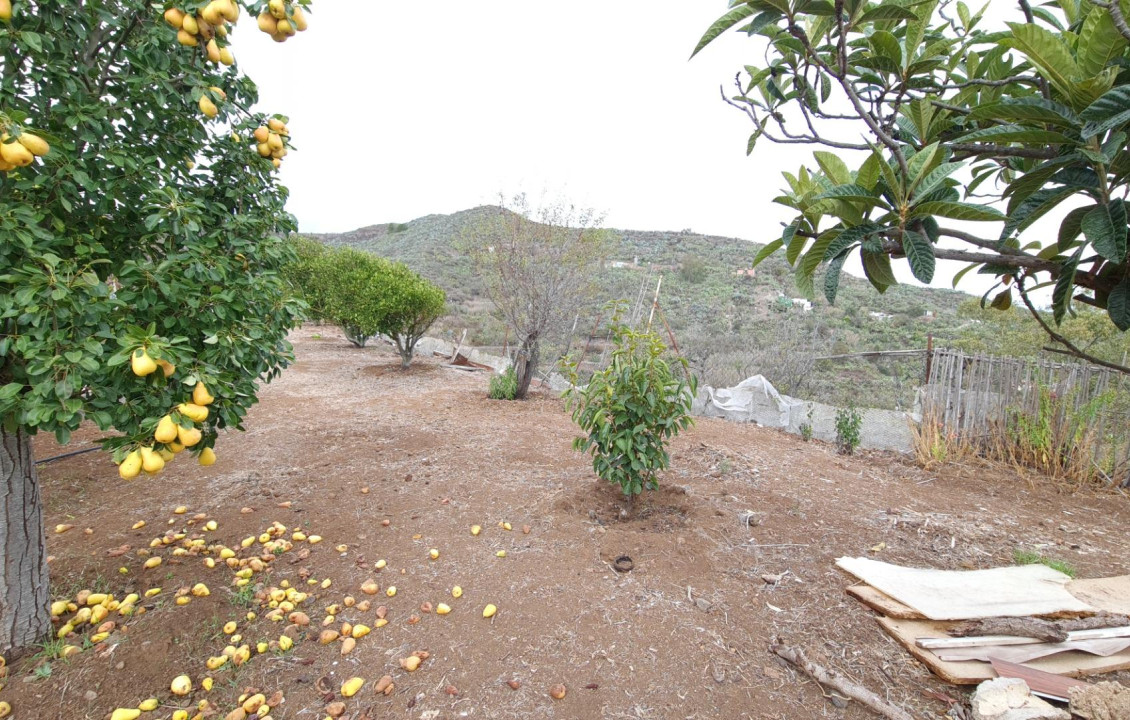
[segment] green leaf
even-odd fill
[[[907,8],[891,4],[884,4],[866,11],[854,22],[856,26],[872,22],[899,20],[908,20],[912,21],[917,20],[919,16],[915,13]]]
[[[955,289],[963,277],[971,271],[982,266],[980,263],[973,263],[963,268],[955,274],[952,280],[951,286]]]
[[[1080,113],[1080,117],[1088,122],[1082,132],[1083,139],[1088,139],[1113,128],[1119,127],[1130,121],[1130,85],[1124,84],[1110,90],[1094,101]]]
[[[889,255],[884,252],[873,252],[863,249],[861,255],[866,276],[873,286],[883,292],[889,287],[898,284],[892,268]]]
[[[1021,51],[1046,79],[1054,85],[1059,92],[1068,97],[1072,95],[1072,83],[1081,76],[1080,70],[1070,50],[1062,37],[1037,24],[1017,23],[1006,23],[1012,32],[1012,37],[1001,41],[1001,45]]]
[[[1081,228],[1087,240],[1101,256],[1116,263],[1122,263],[1126,256],[1127,248],[1127,218],[1125,206],[1119,199],[1110,203],[1097,205],[1084,215],[1081,222]]]
[[[834,229],[820,234],[798,265],[795,274],[797,286],[803,292],[806,297],[810,297],[814,294],[813,275],[823,260],[827,247],[839,236],[839,230]]]
[[[843,266],[848,256],[848,251],[844,251],[838,255],[829,263],[825,272],[824,281],[824,293],[829,303],[834,305],[837,293]]]
[[[1107,310],[1111,320],[1120,331],[1130,330],[1130,276],[1122,280],[1109,294],[1107,302]]]
[[[756,255],[751,265],[752,268],[756,268],[759,264],[769,257],[782,247],[784,243],[782,239],[778,238],[763,246]]]
[[[754,14],[755,9],[748,5],[740,5],[725,14],[711,25],[701,38],[691,54],[692,58],[719,36],[727,30],[733,27],[746,18]]]
[[[1014,233],[1021,233],[1049,211],[1068,198],[1074,196],[1078,191],[1075,187],[1067,188],[1048,188],[1035,192],[1010,214],[1001,235],[1002,239],[1009,237]]]
[[[912,207],[910,217],[939,216],[957,220],[976,221],[1000,221],[1006,219],[1004,215],[997,210],[991,207],[967,203],[944,201],[928,201]]]
[[[1012,306],[1012,289],[1006,288],[995,296],[991,303],[991,308],[1002,311],[1010,309]]]
[[[886,227],[873,223],[863,223],[863,224],[843,229],[835,239],[828,245],[823,254],[822,261],[828,261],[845,253],[853,246],[861,242],[871,235],[884,231]]]
[[[1047,124],[1072,130],[1079,129],[1081,122],[1079,116],[1066,105],[1038,96],[1016,98],[1006,98],[998,102],[983,104],[974,106],[967,117],[972,120],[992,120],[1010,122],[1030,122]]]
[[[903,230],[902,245],[910,265],[913,274],[921,283],[928,284],[932,281],[935,269],[936,261],[932,245],[924,235],[912,230]]]
[[[875,54],[891,62],[896,69],[901,68],[902,62],[902,49],[896,37],[891,33],[885,30],[876,30],[868,39],[872,49]]]
[[[1093,8],[1086,18],[1079,33],[1077,55],[1080,71],[1084,77],[1091,77],[1099,74],[1116,58],[1121,56],[1127,44],[1127,40],[1121,34],[1114,24],[1108,9]]]
[[[1052,297],[1053,317],[1057,325],[1061,324],[1067,313],[1074,287],[1075,276],[1083,246],[1081,246],[1075,255],[1060,266],[1060,273],[1056,279]]]
[[[1082,218],[1095,206],[1088,206],[1073,209],[1066,215],[1061,223],[1058,234],[1056,247],[1059,252],[1063,252],[1067,250],[1071,243],[1078,237],[1082,230]]]
[[[1059,131],[1037,129],[1018,125],[1005,125],[979,129],[954,139],[955,143],[985,142],[990,143],[1007,143],[1011,142],[1035,144],[1075,144],[1077,141]]]
[[[820,168],[828,178],[838,185],[848,184],[852,181],[850,169],[838,155],[830,152],[817,150],[812,153]]]
[[[877,206],[887,207],[886,201],[881,197],[869,191],[861,185],[847,184],[834,187],[814,197],[813,201],[832,199],[860,202],[872,207]]]
[[[809,239],[798,232],[799,221],[796,221],[785,228],[782,234],[782,239],[786,247],[786,260],[792,266],[803,250]]]

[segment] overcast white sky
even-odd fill
[[[761,144],[750,158],[744,152],[751,123],[719,99],[719,84],[728,84],[744,64],[761,64],[751,41],[735,34],[724,36],[689,63],[687,58],[703,32],[726,8],[725,0],[494,0],[475,2],[447,0],[325,0],[315,3],[308,31],[277,45],[245,18],[233,40],[238,63],[260,86],[262,111],[287,113],[296,150],[285,159],[280,176],[291,192],[288,208],[307,232],[334,232],[437,213],[448,213],[495,201],[499,191],[549,192],[605,212],[607,226],[649,230],[685,229],[764,242],[779,236],[781,222],[791,220],[791,211],[770,202],[782,185],[781,171],[813,164],[810,147]],[[933,284],[947,286],[955,265],[940,271]]]

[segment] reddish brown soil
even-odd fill
[[[207,698],[223,717],[248,686],[286,695],[273,718],[320,718],[325,701],[315,685],[322,675],[335,692],[345,678],[361,675],[368,683],[347,705],[346,718],[423,718],[865,718],[871,713],[853,703],[842,710],[766,648],[775,635],[806,649],[812,659],[844,673],[923,718],[947,709],[931,692],[959,696],[961,691],[940,682],[879,630],[871,612],[842,593],[848,581],[832,564],[839,555],[869,555],[894,562],[940,568],[1010,565],[1015,547],[1034,548],[1071,564],[1083,577],[1130,573],[1130,502],[1123,496],[1085,492],[1067,495],[988,467],[956,466],[930,474],[891,454],[838,457],[830,447],[757,427],[704,419],[674,443],[672,464],[659,492],[645,495],[625,520],[617,492],[594,478],[587,458],[569,448],[575,432],[560,400],[545,393],[521,404],[486,400],[487,375],[450,369],[428,357],[403,374],[388,347],[354,348],[323,327],[295,333],[298,363],[264,391],[243,432],[223,435],[212,468],[179,459],[157,478],[123,483],[104,453],[93,453],[40,466],[49,527],[68,522],[76,528],[49,538],[54,598],[94,586],[120,596],[160,585],[165,590],[106,644],[64,661],[29,657],[14,663],[0,698],[11,702],[17,719],[106,718],[111,710],[158,696],[163,707],[141,718],[168,718],[175,709]],[[299,562],[300,542],[255,581],[300,583],[300,567],[333,584],[303,606],[318,625],[325,607],[354,594],[369,577],[378,580],[391,623],[360,640],[352,655],[307,639],[287,653],[267,653],[238,668],[207,673],[203,663],[228,643],[219,627],[237,619],[245,640],[276,639],[286,623],[243,622],[228,568],[170,556],[159,569],[144,570],[137,552],[169,527],[180,528],[197,512],[220,524],[208,541],[232,545],[276,522],[326,538]],[[176,702],[168,684],[179,673],[216,678],[214,690]],[[171,602],[175,589],[205,581],[213,593],[180,608]],[[418,671],[405,673],[397,662],[417,649],[431,652]],[[448,602],[455,609],[446,617],[418,612],[422,602]],[[396,679],[391,696],[375,696],[372,685],[387,672]],[[376,614],[342,610],[338,618],[372,625]],[[610,565],[619,555],[631,555],[635,570],[620,575]],[[36,447],[41,458],[60,452],[49,438]],[[563,701],[547,696],[556,682],[568,686]],[[125,543],[132,551],[117,559],[106,552]],[[500,608],[492,621],[481,616],[487,602]],[[451,599],[451,586],[462,585],[463,598]],[[378,573],[371,565],[383,557],[389,566]],[[382,592],[392,583],[400,590],[392,599]]]

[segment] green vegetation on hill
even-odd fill
[[[845,275],[834,307],[818,296],[806,312],[789,268],[781,256],[771,257],[750,274],[749,266],[760,245],[745,240],[681,232],[613,230],[612,253],[601,274],[602,298],[578,318],[573,338],[556,338],[556,350],[580,351],[596,323],[600,305],[607,299],[623,298],[632,303],[641,323],[646,323],[657,279],[663,277],[659,305],[679,348],[704,383],[718,387],[730,386],[755,373],[765,374],[782,392],[832,403],[909,408],[925,369],[922,358],[815,360],[820,357],[880,350],[924,349],[931,334],[937,347],[955,347],[972,352],[1020,355],[1036,355],[1044,343],[1036,323],[1019,310],[980,310],[978,298],[953,290],[897,285],[879,295],[865,280]],[[506,338],[504,323],[492,316],[492,308],[460,239],[487,213],[498,213],[498,208],[480,207],[448,215],[429,215],[407,223],[375,225],[345,233],[311,236],[330,245],[350,245],[402,262],[447,291],[450,312],[435,325],[431,333],[458,341],[463,329],[468,329],[468,344],[500,347]],[[1126,333],[1101,334],[1086,312],[1066,322],[1066,334],[1095,341],[1092,350],[1117,361],[1130,346]],[[606,346],[607,318],[602,318],[586,359],[596,361]],[[666,333],[658,314],[654,322]]]

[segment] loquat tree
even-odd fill
[[[218,429],[241,427],[261,383],[276,377],[293,357],[285,335],[300,319],[300,304],[288,299],[277,270],[291,254],[282,238],[296,223],[283,207],[288,194],[274,175],[289,145],[285,119],[249,112],[257,97],[256,85],[240,71],[228,43],[229,28],[245,11],[280,43],[306,26],[305,0],[182,0],[166,7],[144,0],[87,0],[81,4],[47,0],[0,0],[0,335],[0,651],[29,646],[51,630],[42,504],[30,438],[43,431],[65,444],[84,422],[109,434],[101,440],[125,480],[156,474],[182,451],[210,465]]]

